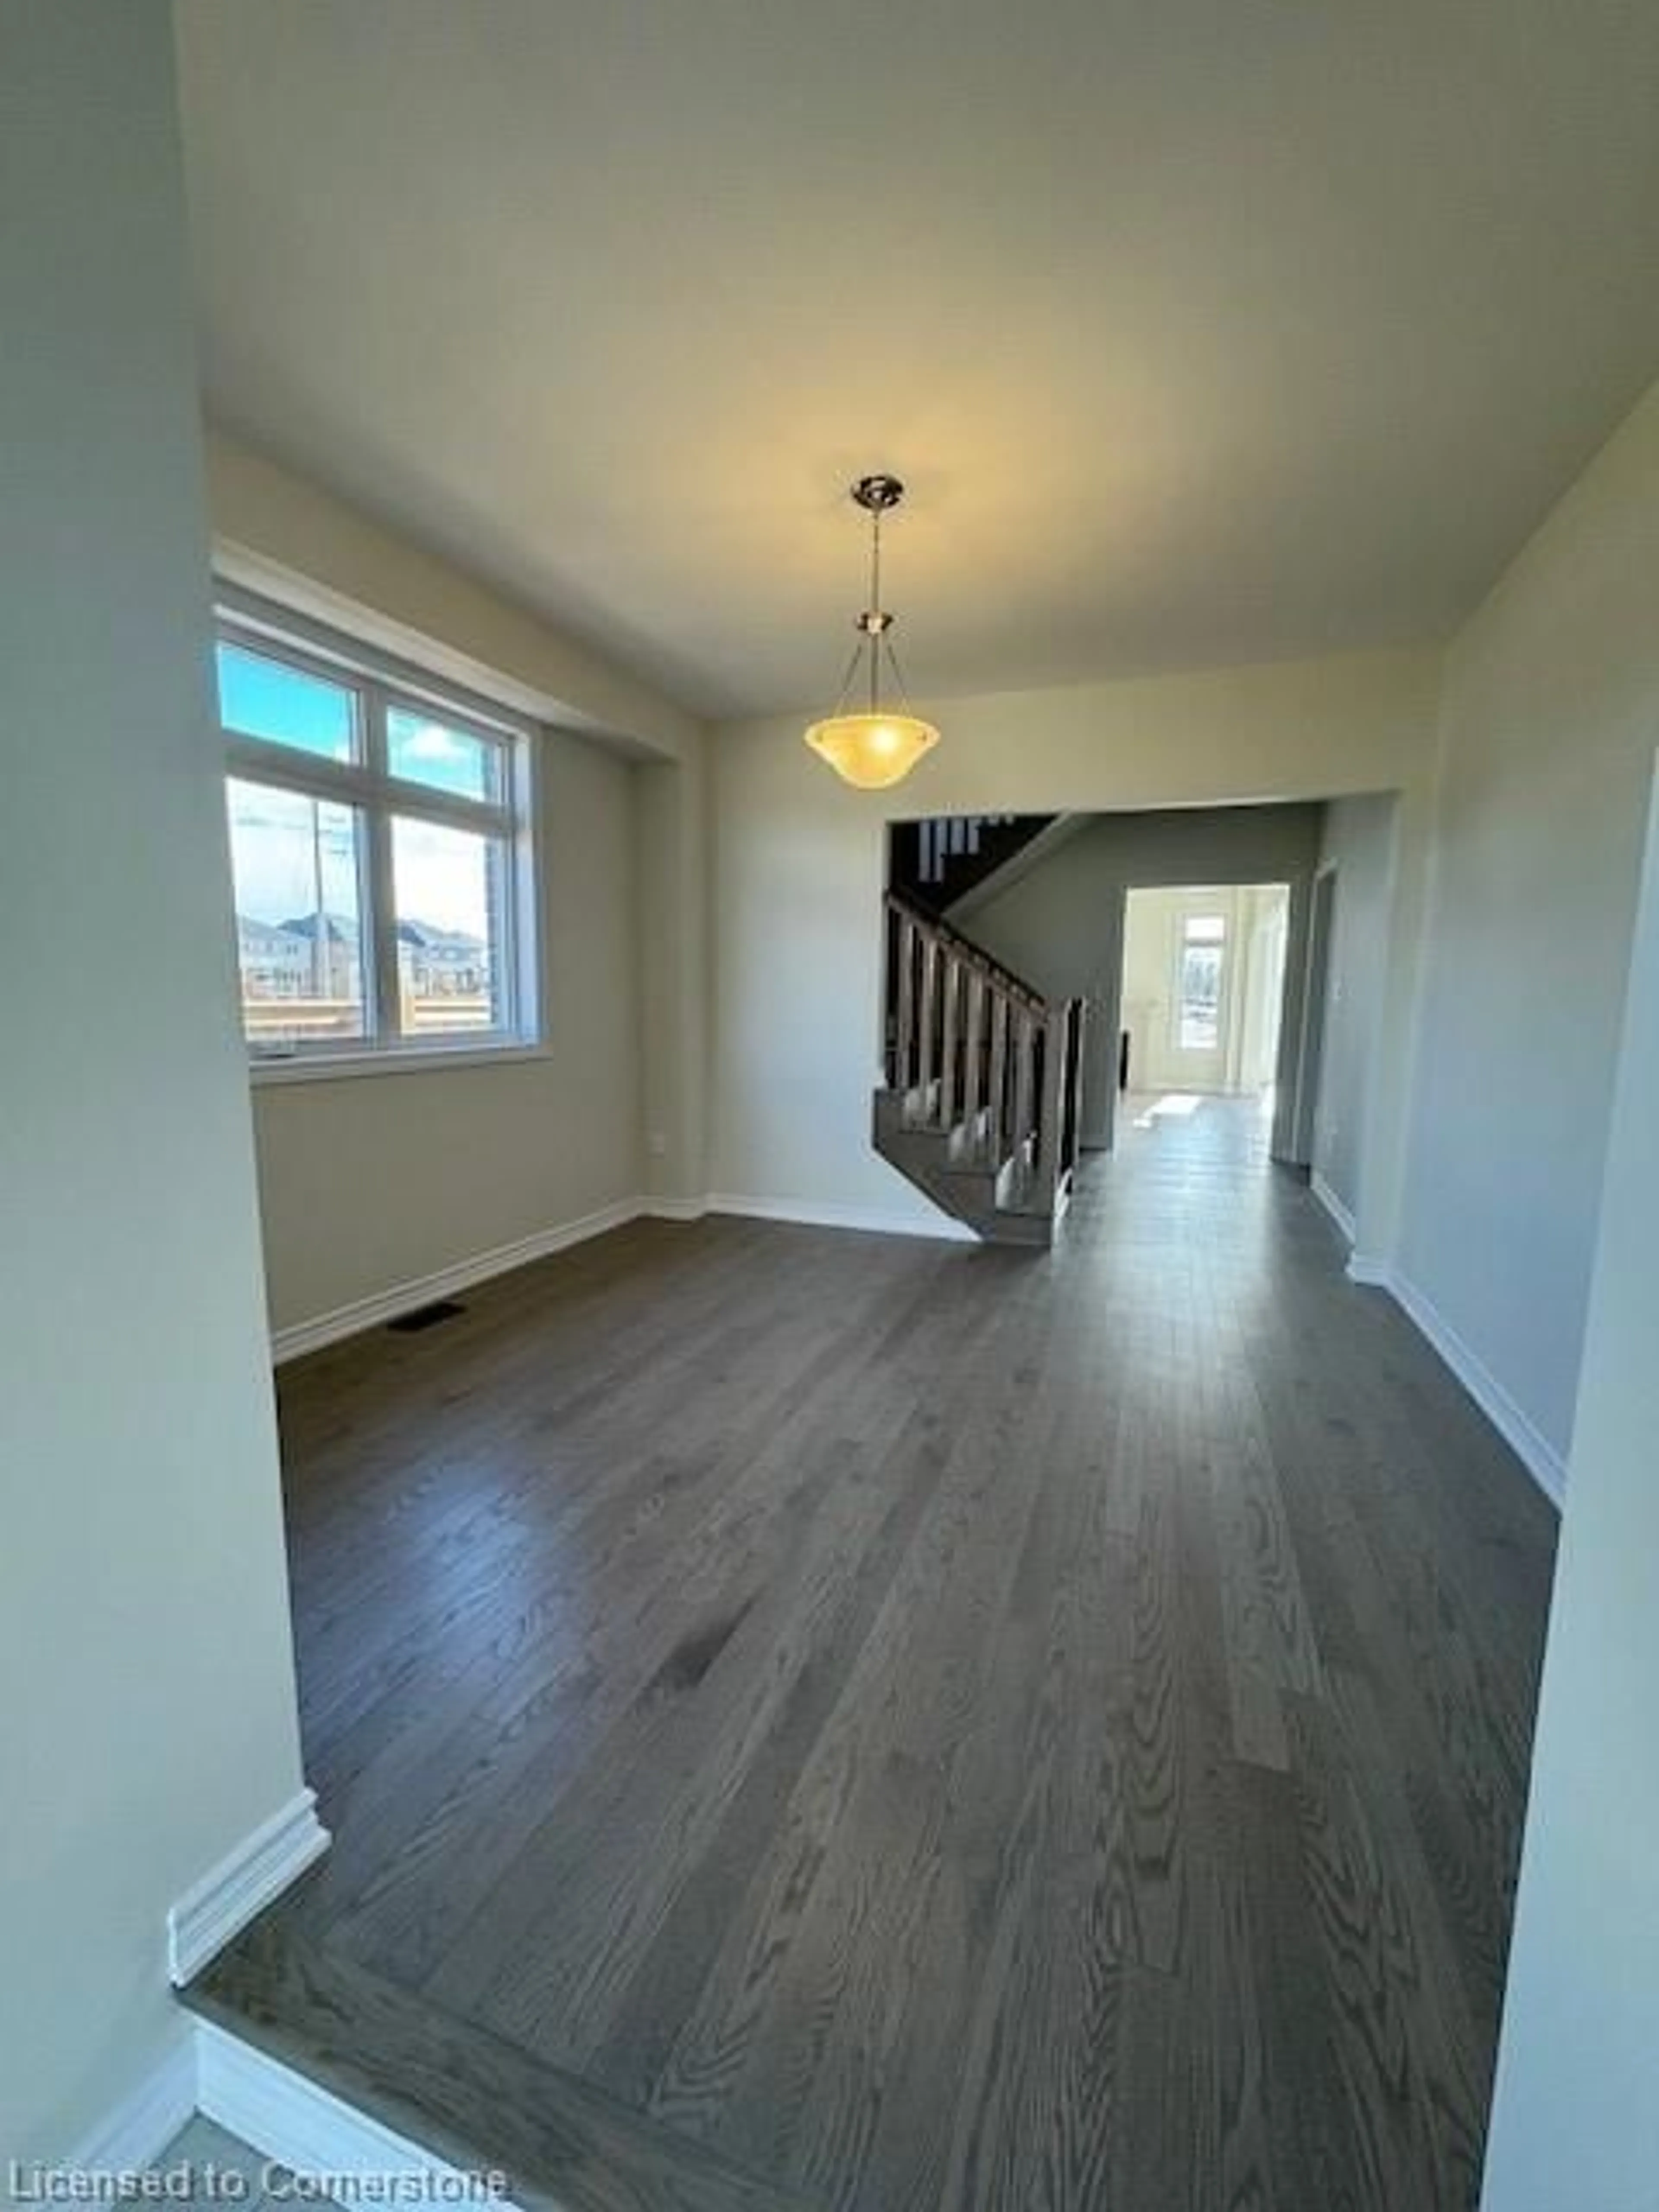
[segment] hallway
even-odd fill
[[[1554,1535],[1546,1503],[1397,1309],[1345,1281],[1333,1232],[1298,1180],[1269,1165],[1255,1101],[1207,1101],[1125,1130],[1116,1155],[1091,1159],[1050,1257],[728,1219],[636,1224],[472,1292],[463,1316],[421,1334],[367,1336],[284,1370],[281,1391],[307,1768],[337,1840],[325,1863],[212,1969],[197,1999],[404,2124],[463,2140],[482,2112],[523,2202],[555,2191],[568,2209],[798,2205],[868,2212],[1461,2212],[1474,2202]]]

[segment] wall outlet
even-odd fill
[[[659,1131],[651,1131],[647,1138],[647,1148],[649,1155],[654,1158],[664,1158],[669,1150],[665,1133]]]

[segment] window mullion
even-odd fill
[[[374,1030],[381,1042],[402,1040],[402,1015],[390,806],[386,784],[386,693],[378,684],[369,683],[363,687],[365,751],[371,793],[366,811],[368,899],[374,982]]]
[[[388,777],[381,787],[389,811],[483,836],[512,837],[518,824],[514,809],[442,793],[431,787]]]
[[[513,896],[514,854],[510,843],[498,837],[491,839],[486,848],[487,889],[490,930],[494,943],[491,979],[491,1024],[499,1032],[516,1034],[520,1025],[518,1007],[518,959]]]
[[[305,754],[266,744],[250,744],[232,738],[226,740],[227,771],[244,781],[275,787],[348,805],[361,805],[369,794],[369,783],[362,766],[331,763]]]

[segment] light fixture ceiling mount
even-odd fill
[[[854,619],[859,635],[833,714],[811,726],[805,734],[805,741],[844,781],[859,788],[884,788],[899,782],[939,738],[938,728],[912,714],[890,635],[896,617],[882,608],[880,594],[881,529],[883,517],[898,507],[904,495],[904,484],[891,474],[876,473],[860,478],[850,489],[850,497],[871,520],[871,584],[869,605]],[[880,681],[884,659],[890,672],[900,704],[898,710],[883,708]],[[867,680],[866,706],[854,712],[844,711],[862,666]]]

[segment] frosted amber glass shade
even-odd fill
[[[860,789],[878,789],[897,784],[939,739],[939,731],[931,724],[910,715],[878,712],[840,715],[821,720],[807,730],[804,739],[846,782]]]

